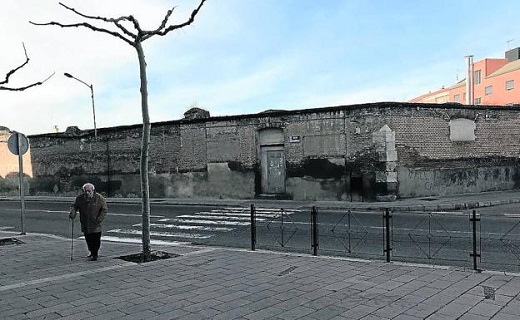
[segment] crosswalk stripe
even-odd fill
[[[201,239],[208,239],[220,232],[231,232],[237,227],[250,225],[251,214],[249,209],[241,207],[228,207],[182,215],[172,218],[164,218],[164,216],[150,216],[155,219],[153,223],[150,223],[150,236],[155,238],[150,241],[164,241],[168,244],[185,243],[167,240],[162,240],[161,238],[169,239],[173,238],[190,240]],[[106,232],[111,235],[102,237],[114,241],[129,242],[133,243],[142,241],[137,236],[142,234],[142,223],[138,223],[131,226],[137,229],[113,229]],[[282,214],[289,215],[302,211],[293,209],[284,211],[267,208],[256,208],[255,212],[256,220],[260,223],[264,223],[280,217]],[[189,231],[194,231],[199,233],[192,233]],[[120,235],[120,238],[114,235]],[[175,232],[167,232],[170,230]]]
[[[252,219],[249,217],[237,217],[233,216],[213,215],[201,214],[199,215],[180,215],[176,217],[179,219],[183,219],[185,218],[190,219],[194,219],[213,220],[214,219],[232,221],[249,221]],[[265,219],[263,218],[257,218],[258,221],[265,221]]]
[[[229,212],[210,211],[212,212],[198,212],[193,215],[201,215],[216,216],[220,217],[224,216],[241,217],[248,217],[250,220],[251,214],[249,213]],[[259,213],[255,214],[255,217],[270,218],[274,218],[280,215],[278,214],[280,213],[270,213],[258,214]]]
[[[166,218],[164,219],[160,219],[157,221],[162,222],[174,222],[186,224],[205,225],[216,225],[221,224],[219,225],[236,226],[243,226],[250,225],[250,222],[230,221],[212,220],[208,220],[186,219],[170,218]]]
[[[175,229],[184,230],[191,230],[208,231],[225,232],[234,230],[234,228],[224,227],[213,227],[203,226],[187,225],[165,224],[154,223],[150,223],[150,227],[155,228]],[[140,223],[132,225],[134,227],[141,227],[143,223]]]
[[[258,212],[264,211],[269,212],[281,212],[281,209],[269,208],[255,208],[255,211]],[[250,212],[250,210],[249,208],[245,209],[240,207],[226,207],[225,210],[230,211],[236,210],[239,211],[244,211]],[[286,209],[283,211],[288,212],[294,213],[296,212],[300,212],[303,210],[295,209]],[[218,209],[213,209],[216,210],[220,210]]]
[[[162,232],[150,231],[150,236],[154,236],[165,237],[169,238],[172,237],[180,238],[197,239],[206,239],[211,237],[210,235],[206,235],[186,233],[178,233]],[[111,233],[125,234],[134,235],[141,235],[142,231],[141,230],[131,229],[113,229],[106,232]]]
[[[111,236],[102,236],[102,240],[105,241],[113,242],[128,243],[142,243],[142,239],[138,238],[115,237]],[[191,244],[190,242],[174,241],[157,240],[151,239],[150,242],[151,245],[155,245],[160,246],[160,245],[165,246],[184,245],[188,245]]]
[[[505,213],[504,216],[516,218],[520,217],[520,214],[512,213]]]

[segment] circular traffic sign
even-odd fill
[[[16,132],[12,134],[11,134],[8,140],[8,149],[15,155],[21,155],[25,154],[28,150],[29,146],[29,142],[26,136],[20,133]]]

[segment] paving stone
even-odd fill
[[[355,307],[340,314],[342,316],[346,317],[350,319],[360,319],[370,314],[374,311],[378,309],[378,307],[364,305],[362,304]]]
[[[330,319],[343,313],[344,309],[341,308],[333,305],[329,305],[329,306],[322,308],[319,309],[312,313],[308,314],[308,316],[313,317],[317,319],[323,320]]]
[[[508,304],[499,311],[500,314],[505,314],[517,316],[520,320],[520,303],[514,302],[512,302]]]
[[[415,316],[424,319],[433,314],[438,310],[439,310],[439,307],[426,304],[427,303],[420,303],[414,307],[410,308],[404,312],[405,314]]]
[[[471,309],[471,306],[466,305],[453,302],[452,302],[443,307],[438,310],[437,314],[447,315],[450,316],[454,319],[455,319],[461,316]]]
[[[299,306],[294,308],[293,308],[286,311],[278,315],[279,318],[284,319],[290,320],[291,319],[299,319],[303,316],[308,315],[316,311],[314,309],[303,306]]]
[[[492,319],[507,320],[517,320],[519,319],[518,315],[513,315],[500,312]]]
[[[240,307],[227,311],[226,311],[214,316],[212,319],[217,320],[239,319],[245,319],[244,315],[245,316],[254,312],[246,307]]]
[[[410,308],[408,307],[394,304],[390,304],[383,307],[371,313],[374,315],[384,318],[388,318],[392,319],[403,313]]]
[[[482,316],[486,316],[490,318],[500,310],[504,307],[503,306],[494,304],[492,301],[488,302],[484,301],[480,303],[471,308],[470,311],[473,314],[481,315]]]
[[[467,312],[458,319],[461,320],[489,320],[490,318],[491,317],[479,315],[469,312]]]
[[[418,317],[410,315],[405,314],[401,314],[392,319],[395,320],[422,320],[423,318]]]
[[[275,307],[267,307],[246,315],[243,317],[252,320],[270,319],[283,313],[285,310],[280,309]]]

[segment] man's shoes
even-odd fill
[[[97,255],[95,256],[91,256],[90,260],[93,261],[97,261]]]
[[[85,257],[87,258],[92,258],[92,254],[90,252],[90,254]]]

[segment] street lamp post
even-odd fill
[[[97,134],[96,119],[95,112],[94,97],[94,93],[93,86],[91,83],[90,85],[83,81],[79,79],[68,73],[64,73],[64,76],[74,79],[80,82],[90,88],[91,92],[92,111],[93,113],[94,133],[96,141],[97,139]]]

